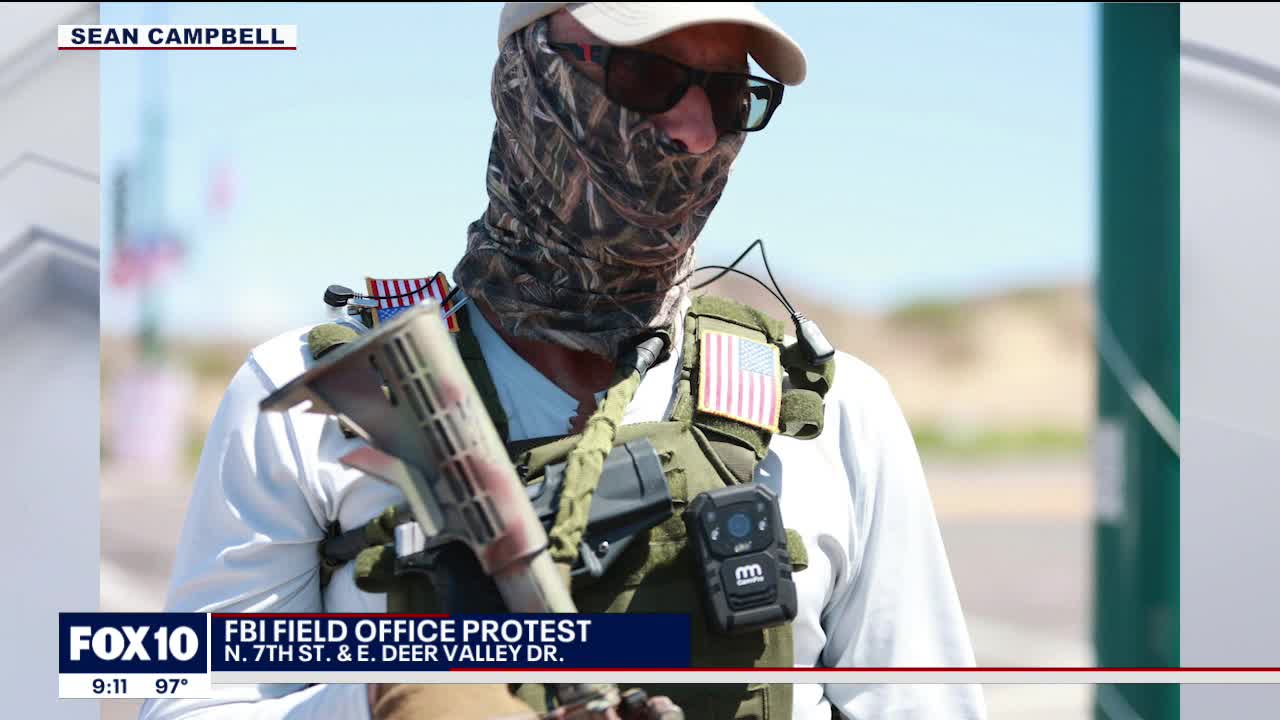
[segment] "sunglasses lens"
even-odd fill
[[[687,74],[683,68],[661,56],[640,52],[630,52],[623,49],[614,49],[610,56],[606,74],[606,90],[611,99],[635,111],[645,113],[659,113],[670,109],[679,100],[687,86]]]
[[[706,88],[712,107],[715,124],[722,132],[752,130],[760,129],[768,119],[774,95],[773,88],[768,84],[753,78],[734,76],[721,76],[713,79]]]
[[[730,76],[718,76],[711,79],[705,87],[712,111],[713,121],[720,132],[733,132],[743,129],[746,116],[746,78]]]
[[[748,83],[747,91],[748,97],[746,102],[747,110],[746,114],[747,118],[745,129],[754,130],[762,127],[769,117],[769,111],[774,102],[774,87],[759,81],[753,80]]]

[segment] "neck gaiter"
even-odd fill
[[[469,227],[467,252],[454,271],[455,282],[472,298],[488,303],[506,332],[616,359],[623,344],[650,329],[666,326],[687,292],[694,242],[723,191],[732,163],[744,140],[744,133],[724,134],[713,148],[699,156],[680,151],[648,118],[609,101],[600,87],[548,46],[546,20],[514,34],[502,49],[494,71],[491,92],[497,118],[487,173],[488,209]]]

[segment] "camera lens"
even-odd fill
[[[730,516],[728,523],[728,532],[735,538],[741,539],[749,534],[751,529],[751,523],[746,513],[738,512]]]

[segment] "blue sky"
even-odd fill
[[[881,308],[916,297],[978,293],[1000,288],[1091,278],[1095,259],[1095,7],[1077,5],[870,5],[762,3],[764,10],[801,43],[809,61],[809,77],[787,97],[766,131],[749,136],[724,196],[698,243],[702,262],[727,261],[755,237],[765,237],[780,283],[851,306]],[[364,275],[403,276],[452,270],[464,246],[465,228],[486,206],[483,177],[493,125],[488,81],[496,51],[497,4],[381,5],[170,5],[163,16],[141,4],[105,3],[102,23],[283,23],[299,25],[298,52],[102,52],[102,174],[133,163],[140,144],[143,62],[166,63],[169,132],[166,200],[172,223],[189,237],[189,261],[164,287],[166,327],[181,332],[259,337],[323,318],[322,289],[332,282],[358,287]],[[204,208],[210,169],[226,162],[234,168],[236,202],[228,216],[211,222]],[[137,326],[137,295],[105,286],[103,297],[103,330],[126,333]],[[104,240],[111,225],[109,198],[104,198]]]

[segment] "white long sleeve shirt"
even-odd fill
[[[807,569],[794,575],[800,605],[794,627],[796,667],[973,666],[973,654],[913,438],[885,380],[868,365],[838,352],[835,384],[826,397],[824,432],[813,441],[774,436],[755,478],[779,494],[784,524],[801,534],[810,560]],[[335,419],[292,411],[287,414],[259,413],[258,402],[312,364],[304,328],[283,334],[254,349],[231,381],[205,442],[165,604],[170,611],[227,612],[384,612],[386,597],[357,590],[349,562],[321,590],[317,546],[334,520],[343,528],[358,527],[402,497],[393,487],[340,464],[338,459],[361,442],[344,436]],[[304,719],[363,720],[369,717],[364,685],[260,685],[216,687],[213,700],[148,700],[140,716],[145,720]],[[833,705],[847,718],[890,720],[976,720],[986,717],[980,688],[972,685],[795,685],[794,720],[830,720]],[[565,433],[578,404],[514,352],[472,306],[465,309],[507,415],[511,440]],[[673,399],[680,342],[670,358],[649,371],[624,417],[625,424],[665,419]]]

